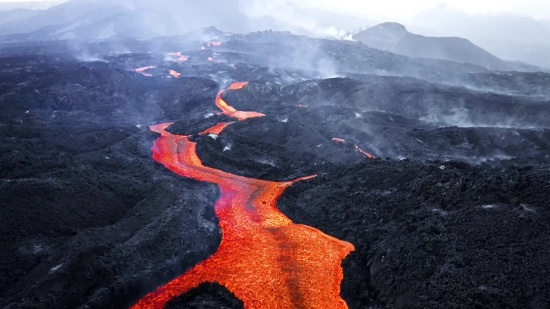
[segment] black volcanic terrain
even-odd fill
[[[550,192],[550,75],[538,72],[501,72],[475,65],[444,60],[412,58],[371,48],[358,42],[318,39],[271,31],[236,34],[205,27],[180,36],[144,40],[128,39],[76,44],[72,40],[0,44],[0,202],[0,308],[129,308],[149,293],[181,275],[219,250],[224,235],[214,205],[224,193],[216,184],[180,176],[159,163],[151,149],[158,136],[148,126],[169,122],[168,134],[196,143],[196,152],[205,167],[257,180],[285,181],[316,174],[289,187],[276,202],[281,212],[296,223],[306,225],[352,245],[356,248],[342,261],[343,275],[340,294],[350,308],[550,308]],[[244,308],[244,301],[219,282],[207,282],[169,300],[163,308]],[[220,110],[223,101],[238,111],[260,112],[265,116],[248,118]],[[204,132],[219,123],[232,123],[219,133]],[[301,308],[302,293],[292,293],[294,308]],[[237,81],[248,84],[221,92]],[[281,280],[281,285],[290,288],[296,283]]]

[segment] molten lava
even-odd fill
[[[207,44],[208,47],[219,46],[220,46],[224,43],[223,42],[217,41],[216,42],[212,42],[208,43]]]
[[[155,66],[145,66],[147,67],[143,67],[134,69],[134,71],[140,73],[138,72],[142,72],[149,69],[155,68]]]
[[[376,157],[367,152],[366,152],[360,148],[356,143],[355,145],[356,149],[357,149],[363,154],[369,158],[371,159],[375,159]]]
[[[244,88],[245,86],[249,84],[249,82],[235,82],[229,86],[228,89],[231,90],[236,90]]]
[[[174,70],[170,70],[170,75],[172,75],[172,76],[177,78],[182,74]]]
[[[166,54],[177,57],[180,57],[176,60],[181,61],[187,61],[189,58],[189,56],[183,55],[182,56],[181,52],[171,52]]]
[[[371,155],[370,153],[366,152],[360,148],[357,144],[354,144],[355,148],[360,152],[366,156],[371,159],[375,159],[375,156]],[[333,138],[333,140],[339,142],[343,143],[347,141],[346,140],[341,138]]]
[[[234,123],[235,122],[220,122],[214,126],[200,133],[203,134],[219,134],[228,126]]]
[[[153,158],[179,175],[217,184],[220,188],[221,196],[214,206],[222,232],[222,240],[217,252],[185,273],[142,298],[132,309],[161,309],[170,300],[204,282],[219,282],[241,299],[247,309],[295,308],[344,309],[348,307],[340,295],[340,283],[343,278],[341,262],[354,249],[353,245],[327,235],[311,227],[294,223],[277,209],[276,202],[285,189],[297,181],[313,177],[305,177],[292,181],[278,182],[253,179],[235,175],[204,166],[196,153],[196,143],[189,141],[187,136],[173,135],[164,130],[171,124],[151,125],[151,130],[162,134],[152,148]],[[217,134],[231,123],[221,123],[203,132]]]
[[[219,91],[215,102],[217,106],[221,109],[223,113],[229,116],[234,117],[240,120],[243,120],[248,118],[261,117],[266,115],[256,112],[250,112],[238,111],[233,107],[228,105],[221,97],[221,96],[226,90],[224,89]],[[235,90],[241,89],[246,86],[249,82],[234,82],[227,90]]]

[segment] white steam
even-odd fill
[[[352,40],[350,33],[342,29],[338,29],[333,26],[327,27],[320,24],[319,20],[313,17],[304,15],[298,10],[296,5],[283,0],[260,1],[254,0],[239,0],[240,10],[250,19],[253,24],[262,29],[269,28],[276,30],[283,30],[290,31],[295,34],[334,39],[345,39]]]

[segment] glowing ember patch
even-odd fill
[[[181,176],[193,178],[197,180],[215,183],[220,187],[221,195],[214,208],[222,231],[222,240],[217,252],[207,259],[155,291],[148,294],[131,308],[136,309],[161,309],[171,299],[204,282],[218,282],[226,287],[244,302],[246,309],[294,308],[346,309],[347,305],[340,295],[340,284],[343,277],[341,262],[354,248],[352,244],[336,239],[308,226],[294,223],[277,209],[276,202],[285,189],[297,181],[308,179],[315,176],[304,177],[293,181],[280,182],[266,181],[242,177],[204,166],[196,153],[196,144],[184,136],[173,135],[164,130],[169,124],[161,124],[149,127],[162,135],[152,147],[153,158]]]
[[[229,65],[234,69],[236,70],[236,65],[234,64]]]
[[[177,78],[182,74],[174,70],[170,70],[170,75],[172,75],[172,76]]]
[[[149,69],[155,68],[157,66],[145,66],[147,67],[143,67],[134,69],[134,71],[140,73],[138,72],[142,72]]]
[[[228,113],[226,115],[236,118],[241,121],[246,119],[251,118],[263,117],[266,115],[265,114],[257,112],[235,111],[236,112]]]
[[[210,45],[208,46],[220,46],[224,43],[220,41],[216,41],[214,42],[209,43]]]
[[[211,57],[208,57],[209,62],[210,61],[214,61],[215,60]]]
[[[236,90],[244,88],[245,86],[249,84],[249,82],[236,82],[231,85],[230,85],[228,89],[231,90]]]
[[[346,142],[346,140],[341,138],[333,138],[333,141],[341,142],[342,143]]]
[[[356,149],[360,151],[360,152],[366,156],[371,159],[375,159],[376,157],[367,152],[366,152],[360,148],[356,143],[355,145]]]
[[[183,55],[182,56],[181,52],[171,52],[166,54],[177,57],[180,57],[176,60],[181,61],[187,61],[189,58],[189,56]]]

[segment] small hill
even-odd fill
[[[452,61],[462,63],[469,63],[484,67],[491,70],[512,71],[536,71],[540,69],[527,64],[502,60],[464,38],[454,37],[430,37],[414,34],[408,31],[403,25],[396,23],[389,22],[377,25],[355,35],[354,39],[360,41],[364,44],[370,47],[412,57],[439,59]]]

